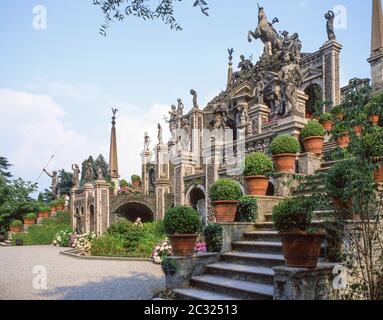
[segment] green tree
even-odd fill
[[[9,180],[6,180],[12,177],[12,175],[9,171],[9,169],[12,165],[9,163],[7,158],[0,156],[0,175],[1,175],[6,178],[4,179],[7,181]]]
[[[102,172],[105,180],[108,181],[110,181],[109,170],[109,166],[104,157],[101,153],[96,159],[95,162],[95,168],[97,173],[97,167],[101,167]]]
[[[70,191],[73,186],[72,179],[73,181],[73,174],[62,169],[62,170],[59,171],[59,177],[58,188],[60,196],[65,194],[70,195]]]
[[[46,203],[48,203],[54,200],[53,193],[52,194],[51,188],[49,189],[45,189],[43,193],[42,194],[43,198],[43,202]]]
[[[104,24],[101,25],[99,32],[101,35],[106,36],[106,31],[111,22],[122,21],[129,16],[134,16],[145,20],[155,20],[160,19],[166,24],[170,25],[171,29],[182,30],[182,27],[177,22],[174,15],[174,7],[175,3],[183,1],[184,0],[163,0],[159,1],[147,0],[93,0],[93,4],[100,8],[104,16]],[[201,11],[204,15],[209,16],[207,2],[203,0],[195,0],[193,6],[201,9]]]

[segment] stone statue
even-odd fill
[[[238,66],[238,68],[242,71],[247,71],[252,69],[253,67],[253,63],[248,59],[246,59],[244,55],[241,55],[240,57],[241,61]]]
[[[178,116],[183,116],[184,110],[184,105],[181,99],[182,98],[178,98],[177,100],[178,104],[178,106],[177,110]]]
[[[171,134],[171,141],[173,141],[174,142],[176,138],[176,132],[178,128],[177,122],[179,114],[178,116],[177,107],[174,105],[171,106],[171,111],[169,111],[170,116],[169,123],[169,127]]]
[[[335,15],[333,11],[329,10],[325,15],[325,17],[327,21],[326,28],[327,30],[328,40],[336,40],[336,36],[334,30],[334,21]]]
[[[58,172],[56,171],[52,171],[54,172],[50,173],[45,169],[42,170],[52,179],[51,184],[52,192],[54,200],[58,198],[58,179],[59,181],[58,176]]]
[[[193,108],[198,110],[199,109],[198,102],[198,98],[197,93],[193,88],[192,90],[191,88],[190,93],[193,97]]]
[[[159,145],[163,145],[162,129],[162,127],[160,123],[158,123],[158,143]]]
[[[245,129],[245,134],[251,134],[251,124],[248,113],[248,104],[246,103],[239,103],[235,108],[236,113],[237,111],[237,128],[241,129]]]
[[[196,206],[197,211],[200,215],[200,217],[202,225],[206,225],[206,203],[205,199],[202,199],[198,201]]]
[[[85,183],[92,183],[94,179],[94,174],[93,165],[91,161],[87,161],[86,164],[84,180],[85,180]]]
[[[137,218],[135,222],[134,221],[134,225],[140,228],[144,228],[141,218]]]
[[[181,123],[180,137],[181,147],[182,151],[190,151],[191,133],[191,129],[190,124],[188,119],[183,119]]]
[[[300,69],[298,64],[291,63],[291,53],[285,53],[283,56],[283,61],[285,65],[281,70],[279,74],[279,79],[281,83],[282,91],[284,98],[284,106],[282,103],[279,112],[280,115],[285,115],[289,114],[298,110],[297,101],[297,89],[302,85],[303,81],[303,75]]]
[[[75,215],[74,216],[76,219],[76,233],[79,235],[83,234],[83,227],[81,214],[77,211]]]
[[[64,209],[65,211],[69,211],[69,205],[70,197],[67,195],[66,194],[64,198],[65,202]]]
[[[79,165],[77,164],[72,164],[73,176],[72,181],[73,187],[78,188],[80,184],[80,182],[79,178],[80,172]]]
[[[219,139],[220,139],[224,137],[224,133],[227,125],[228,123],[228,108],[226,102],[221,102],[223,103],[218,104],[214,107],[213,114],[213,118],[211,122],[210,121],[210,126],[211,130],[216,132],[217,136],[214,138]]]
[[[97,168],[97,179],[100,180],[104,180],[104,175],[101,167],[99,165]]]
[[[258,25],[255,31],[253,32],[250,30],[248,34],[248,41],[252,43],[252,38],[256,39],[261,39],[265,46],[264,53],[269,56],[271,56],[275,50],[282,50],[282,40],[273,26],[274,23],[279,22],[278,18],[274,18],[272,23],[269,23],[268,21],[263,7],[258,6]]]
[[[289,32],[285,30],[281,33],[283,37],[282,47],[282,51],[285,52],[287,52],[291,50],[292,42],[292,40],[290,36],[289,37]]]
[[[298,33],[294,33],[291,38],[292,41],[291,52],[293,55],[295,59],[295,62],[299,62],[301,58],[301,54],[302,44],[299,38],[299,37]]]
[[[144,151],[149,151],[149,147],[150,147],[151,140],[147,132],[145,132],[144,137]]]
[[[264,103],[264,97],[263,99],[264,93],[265,85],[263,73],[259,73],[256,77],[255,92],[256,102],[259,103]]]

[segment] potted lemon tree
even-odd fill
[[[286,265],[290,267],[303,268],[315,268],[317,265],[321,248],[321,244],[325,234],[323,231],[315,229],[311,227],[313,212],[313,201],[309,198],[302,197],[300,198],[288,198],[283,201],[273,209],[272,219],[275,227],[282,239],[282,249]]]
[[[292,136],[288,135],[280,135],[273,140],[270,146],[270,152],[272,153],[277,172],[295,172],[295,160],[297,155],[300,150],[300,148],[298,140]]]
[[[19,220],[16,220],[12,221],[12,222],[10,226],[10,232],[15,233],[19,233],[21,230],[23,223],[23,222]]]
[[[324,138],[325,132],[324,128],[319,122],[315,121],[309,121],[307,125],[301,130],[301,134],[302,142],[304,146],[306,152],[313,153],[317,155],[321,155],[323,150]]]
[[[271,173],[273,169],[273,163],[271,159],[263,153],[257,152],[253,152],[246,156],[245,161],[244,175],[248,190],[249,195],[254,196],[264,196],[266,195],[269,183],[269,179],[265,174]]]
[[[215,182],[210,188],[209,193],[210,199],[215,210],[215,214],[216,222],[234,222],[239,201],[242,196],[242,192],[239,183],[231,179],[223,178]]]
[[[164,228],[171,242],[172,247],[173,255],[178,256],[189,256],[194,255],[194,250],[196,245],[197,237],[197,233],[201,225],[200,217],[198,213],[193,209],[189,207],[180,206],[173,208],[169,209],[165,215],[164,224]]]
[[[36,223],[37,215],[34,213],[30,213],[26,215],[23,220],[24,220],[24,224],[28,225],[32,225]]]

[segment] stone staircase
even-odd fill
[[[281,241],[271,222],[265,222],[256,224],[256,231],[245,233],[242,241],[232,243],[232,252],[221,254],[221,259],[218,263],[212,264],[207,266],[205,274],[191,278],[191,288],[174,290],[178,299],[191,300],[269,300],[273,299],[273,292],[274,274],[272,267],[284,264]]]
[[[11,246],[12,245],[12,241],[8,240],[4,240],[6,241],[0,242],[0,246],[3,247]]]

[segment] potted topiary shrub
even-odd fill
[[[319,122],[315,121],[309,121],[307,125],[301,130],[301,135],[303,144],[306,152],[313,153],[317,155],[321,155],[323,150],[324,139],[325,131],[323,127]]]
[[[335,139],[336,139],[338,147],[342,148],[346,148],[349,146],[350,140],[350,133],[349,135],[350,130],[349,126],[345,123],[343,122],[339,122],[335,124],[335,125],[332,132]]]
[[[42,206],[39,208],[38,216],[37,214],[38,218],[44,218],[44,213],[45,215],[44,210],[44,208],[46,207]]]
[[[24,220],[24,224],[27,225],[32,225],[36,223],[37,215],[34,213],[30,213],[26,215],[23,220]]]
[[[322,113],[320,117],[320,122],[323,126],[326,131],[329,132],[332,130],[333,120],[333,115],[330,113]]]
[[[56,212],[64,211],[65,207],[65,200],[62,198],[58,199],[56,201]]]
[[[58,201],[54,200],[50,202],[49,205],[51,209],[50,210],[50,216],[54,215],[56,212],[56,208],[57,202]]]
[[[140,187],[141,183],[141,179],[140,176],[136,175],[132,175],[131,179],[132,183],[133,186],[136,187]]]
[[[316,268],[320,253],[322,241],[324,237],[324,232],[313,229],[311,226],[313,211],[313,201],[309,198],[301,197],[303,198],[288,198],[283,201],[273,209],[272,219],[275,227],[282,239],[282,249],[286,265],[290,267],[303,268]]]
[[[171,242],[172,247],[173,255],[178,256],[189,256],[194,255],[194,251],[196,244],[197,236],[197,232],[201,226],[200,217],[198,213],[193,209],[189,207],[179,206],[178,207],[172,208],[168,210],[165,216],[164,223],[164,227],[165,231],[168,235]]]
[[[120,182],[120,190],[122,191],[126,191],[128,186],[128,182],[124,179],[123,178]]]
[[[216,218],[216,222],[234,222],[239,201],[242,196],[242,192],[239,183],[231,179],[224,178],[217,181],[212,185],[209,191],[209,195],[215,210]]]
[[[253,152],[246,156],[245,161],[244,175],[247,184],[248,190],[249,195],[256,196],[264,196],[266,195],[269,183],[269,180],[266,174],[272,172],[273,168],[273,163],[271,159],[263,153],[257,152]]]
[[[364,153],[364,157],[371,159],[374,164],[373,174],[375,183],[383,183],[383,128],[375,126],[365,131],[361,139],[361,147]]]
[[[43,218],[49,218],[50,216],[51,208],[48,206],[44,206],[39,210],[41,210],[43,214]]]
[[[334,116],[335,117],[339,120],[341,121],[343,120],[345,116],[344,111],[341,105],[339,105],[332,108],[331,112]]]
[[[21,232],[21,227],[22,229],[23,222],[19,220],[16,220],[12,221],[12,222],[10,226],[10,232],[14,233],[18,233]]]
[[[361,136],[364,126],[365,125],[367,120],[367,114],[361,111],[358,111],[353,114],[350,123],[353,130],[356,136]]]
[[[289,135],[280,135],[273,140],[270,146],[270,151],[273,155],[274,162],[276,166],[276,172],[295,172],[295,162],[296,156],[300,149],[299,143],[297,139]]]
[[[374,96],[371,100],[366,106],[366,110],[370,117],[370,119],[373,125],[378,125],[382,111],[383,105],[383,96],[381,93],[380,95]]]

